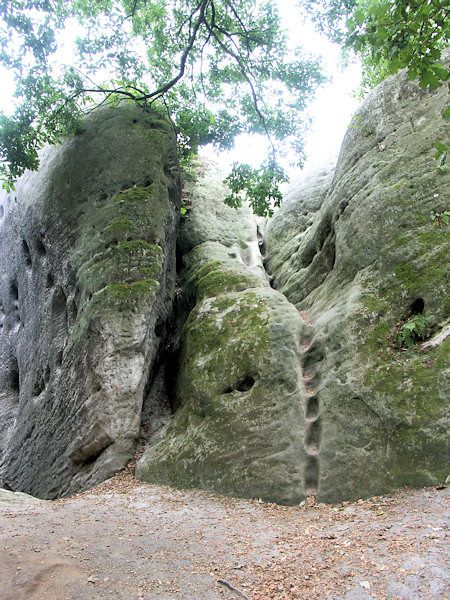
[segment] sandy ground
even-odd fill
[[[110,599],[137,600],[235,600],[243,597],[252,600],[292,599],[367,600],[419,600],[448,598],[447,541],[449,490],[443,487],[420,490],[403,490],[392,496],[332,506],[281,507],[256,501],[240,500],[197,491],[181,491],[143,484],[125,472],[91,491],[71,498],[54,501],[33,501],[11,493],[0,495],[0,600],[85,600]]]

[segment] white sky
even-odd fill
[[[360,69],[358,64],[354,64],[344,70],[340,67],[340,47],[330,42],[323,36],[318,34],[310,23],[304,24],[300,10],[292,0],[277,0],[284,27],[287,29],[293,42],[299,42],[309,54],[322,56],[326,74],[333,81],[321,87],[310,105],[308,112],[314,121],[306,138],[307,168],[337,154],[347,127],[359,103],[353,96],[353,92],[358,86],[360,78]],[[237,138],[234,151],[221,154],[221,162],[225,168],[225,162],[230,164],[234,161],[246,162],[256,166],[266,157],[266,142],[246,135]],[[7,114],[13,111],[12,97],[14,89],[13,75],[0,66],[0,109]],[[70,42],[63,51],[66,56],[65,60],[70,61],[71,51]],[[208,148],[207,155],[215,155]]]
[[[342,69],[340,47],[332,43],[323,35],[319,34],[311,23],[305,23],[301,11],[293,0],[277,0],[283,25],[293,42],[300,43],[307,53],[317,56],[322,56],[326,76],[333,80],[319,88],[314,99],[311,103],[308,112],[313,121],[305,139],[305,146],[307,158],[304,168],[306,170],[324,162],[337,155],[347,128],[360,101],[354,97],[354,91],[358,88],[361,75],[360,65],[356,62],[345,69]],[[245,135],[236,140],[234,151],[221,154],[221,165],[226,161],[231,165],[233,161],[249,163],[255,168],[266,157],[267,149],[265,141]],[[208,151],[208,155],[213,155],[213,151]]]

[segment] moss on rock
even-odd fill
[[[136,474],[140,479],[185,487],[201,487],[239,496],[251,496],[289,504],[297,503],[304,497],[302,477],[304,418],[298,366],[298,339],[302,323],[297,311],[279,294],[269,288],[227,293],[201,301],[191,313],[183,329],[182,351],[177,383],[175,414],[171,423],[151,444],[138,464]]]

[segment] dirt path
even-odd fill
[[[251,600],[305,599],[354,600],[419,600],[447,598],[449,577],[446,568],[446,525],[448,521],[449,489],[404,490],[391,497],[383,497],[335,506],[284,507],[222,497],[198,491],[185,492],[144,484],[123,473],[93,490],[73,498],[54,501],[0,502],[0,600],[159,600],[174,599],[197,600],[234,600],[246,596]],[[242,596],[217,580],[223,580],[242,592]]]

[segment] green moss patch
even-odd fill
[[[123,232],[128,231],[132,228],[131,227],[132,224],[130,219],[125,217],[119,217],[114,220],[109,226],[109,230],[113,232]]]
[[[109,284],[106,289],[116,300],[125,300],[130,297],[142,294],[148,294],[152,288],[158,285],[156,281],[151,279],[142,279],[129,284],[119,283]]]
[[[394,240],[394,247],[399,247],[404,245],[408,243],[409,239],[408,236],[400,236]]]
[[[120,193],[111,201],[115,204],[124,204],[137,203],[142,204],[147,202],[155,196],[154,188],[154,184],[149,184],[151,185],[140,187],[135,187],[125,190]]]

